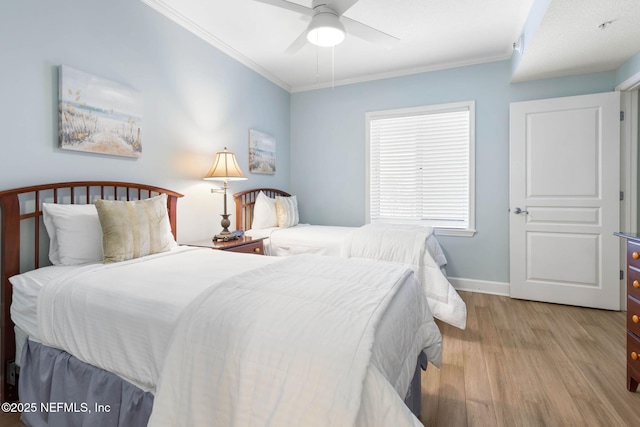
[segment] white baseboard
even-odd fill
[[[490,294],[505,296],[510,296],[510,284],[506,282],[498,282],[452,277],[448,277],[450,282],[456,290]]]
[[[451,277],[447,277],[447,278],[454,288],[458,291],[464,291],[488,294],[504,296],[510,296],[510,284],[506,282],[498,282],[470,279]],[[621,311],[626,311],[627,307],[626,306],[626,283],[622,280],[621,289]]]

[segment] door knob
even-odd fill
[[[521,208],[517,207],[514,209],[514,213],[517,214],[529,214],[529,212],[525,210],[521,210]]]

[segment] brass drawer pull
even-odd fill
[[[637,324],[638,323],[640,322],[640,318],[638,317],[639,316],[634,314],[632,317],[632,321]]]
[[[640,258],[640,254],[639,253],[634,251],[632,254],[632,258],[635,260],[639,259]]]
[[[261,248],[257,247],[255,249],[254,247],[254,251],[255,253],[259,253],[261,252]]]
[[[631,352],[631,359],[635,360],[634,361],[638,360],[638,354],[635,352]]]
[[[634,280],[632,284],[633,288],[637,289],[640,288],[640,282],[638,280]]]

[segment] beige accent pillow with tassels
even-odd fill
[[[103,242],[104,263],[110,263],[123,261],[170,250],[176,244],[171,231],[167,210],[167,194],[162,195],[143,200],[133,201],[121,201],[99,200],[95,202],[103,234],[102,244]]]

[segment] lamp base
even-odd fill
[[[226,214],[226,204],[225,207],[225,213],[221,215],[223,219],[221,221],[221,225],[224,229],[219,233],[212,237],[212,242],[221,241],[225,241],[234,240],[238,238],[238,236],[228,230],[230,223],[229,217],[231,214]]]

